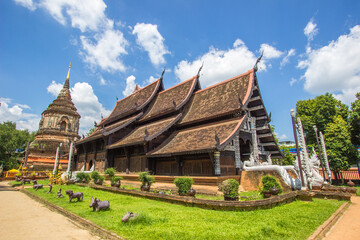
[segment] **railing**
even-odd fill
[[[348,170],[344,171],[340,171],[339,174],[340,174],[339,178],[341,178],[341,174],[344,180],[360,180],[359,172],[357,168],[351,168]],[[335,176],[333,171],[332,174],[331,179],[334,180],[335,180]],[[320,175],[323,176],[323,173],[321,167],[319,170]],[[327,175],[325,172],[325,176],[327,177]]]

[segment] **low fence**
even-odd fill
[[[331,177],[332,181],[336,183],[341,183],[342,179],[346,182],[345,183],[351,180],[352,181],[355,183],[356,183],[360,184],[360,179],[359,172],[357,168],[351,168],[345,171],[340,171],[336,177],[334,172],[332,172]],[[321,168],[319,170],[320,175],[323,176],[323,172]],[[325,171],[325,175],[326,179],[328,177]]]

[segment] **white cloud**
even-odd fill
[[[297,79],[293,78],[292,77],[289,83],[291,87],[292,86],[297,82]]]
[[[102,86],[107,85],[107,82],[101,75],[100,80],[100,85],[104,85]]]
[[[141,23],[137,23],[134,27],[132,33],[136,35],[136,40],[137,44],[138,44],[147,51],[150,59],[153,65],[157,66],[161,64],[165,64],[166,62],[164,56],[165,54],[169,54],[170,53],[167,49],[167,48],[164,44],[164,39],[157,29],[157,25]]]
[[[195,60],[191,62],[184,60],[178,63],[174,70],[176,76],[182,81],[186,80],[197,74],[198,70],[204,61],[204,65],[202,70],[200,79],[202,86],[208,86],[238,75],[252,69],[257,59],[254,53],[250,51],[242,40],[238,39],[233,43],[233,48],[226,50],[220,50],[213,47],[210,47],[209,51]],[[258,65],[259,71],[266,70],[266,66],[263,59]]]
[[[312,41],[314,37],[318,34],[318,30],[317,25],[318,24],[314,23],[314,19],[312,17],[304,29],[304,33],[306,36],[308,40],[308,41]]]
[[[28,10],[34,11],[36,8],[36,6],[32,0],[14,0],[15,2],[16,3],[24,7],[30,9]]]
[[[47,91],[56,97],[57,97],[59,93],[63,86],[61,83],[56,83],[55,81],[51,81],[53,82],[47,87]]]
[[[146,83],[150,84],[157,80],[158,78],[151,76],[146,80]]]
[[[265,44],[261,44],[259,52],[264,52],[263,56],[264,58],[265,59],[269,59],[278,58],[284,53],[278,50],[274,47],[268,44],[264,43]]]
[[[289,63],[290,59],[290,57],[294,56],[296,54],[296,50],[294,49],[290,49],[287,54],[282,60],[280,64],[280,67],[282,67]]]
[[[288,138],[286,134],[283,134],[278,137],[279,140],[283,140]]]
[[[79,134],[84,134],[88,132],[88,130],[92,128],[94,124],[94,121],[99,122],[101,119],[101,114],[104,116],[108,116],[112,111],[105,109],[101,103],[99,102],[98,98],[95,94],[92,87],[89,83],[85,82],[77,82],[71,89],[71,96],[79,114],[81,115],[80,124],[80,129]],[[53,81],[47,88],[48,92],[56,97],[62,88],[62,84]]]
[[[125,48],[128,44],[127,40],[124,37],[122,32],[115,30],[108,30],[103,33],[95,35],[96,44],[84,36],[81,36],[80,38],[84,51],[81,52],[84,61],[88,63],[93,67],[98,66],[103,70],[110,72],[117,71],[125,72],[126,68],[119,56],[128,54]]]
[[[133,93],[134,90],[136,86],[135,79],[136,79],[135,76],[132,75],[130,76],[126,79],[126,87],[124,91],[123,90],[123,94],[125,97],[128,96]]]
[[[42,8],[49,12],[52,17],[62,25],[66,25],[66,17],[70,17],[71,25],[72,27],[80,29],[81,33],[89,30],[93,31],[97,31],[101,28],[112,28],[113,24],[113,21],[108,19],[105,14],[106,4],[101,0],[91,0],[93,1],[85,0],[42,0],[39,4]],[[66,15],[63,14],[66,13]]]
[[[40,116],[34,114],[23,112],[27,109],[30,110],[30,107],[28,105],[20,104],[13,104],[11,99],[7,98],[0,98],[0,116],[1,122],[10,121],[16,122],[17,128],[18,129],[23,129],[21,130],[27,129],[30,131],[34,131],[38,130],[38,124],[40,120]]]
[[[306,56],[306,58],[299,62],[297,67],[301,69],[306,69],[305,74],[301,77],[305,79],[304,89],[313,94],[322,94],[326,92],[330,92],[335,93],[336,98],[344,100],[344,102],[348,104],[355,99],[355,92],[360,90],[360,24],[350,29],[350,34],[341,35],[336,41],[332,41],[327,45],[315,50],[311,50]]]

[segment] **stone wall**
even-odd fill
[[[276,177],[280,183],[283,188],[284,191],[289,191],[291,190],[289,186],[285,184],[280,175],[275,171],[242,171],[241,174],[241,180],[240,184],[242,188],[246,191],[253,191],[258,190],[258,187],[261,183],[261,178],[264,176],[268,175]]]

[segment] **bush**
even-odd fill
[[[20,173],[21,172],[15,174],[16,177],[21,177],[23,175]]]
[[[267,175],[267,176],[262,177],[262,181],[263,187],[262,185],[261,192],[267,191],[266,192],[270,191],[270,190],[274,185],[279,191],[280,194],[283,190],[280,184],[275,177]]]
[[[118,177],[114,176],[112,176],[111,179],[111,185],[113,185],[117,183],[119,181],[123,179],[123,177],[119,176]]]
[[[106,173],[109,177],[113,177],[115,174],[116,170],[113,168],[107,168],[105,171],[105,175]]]
[[[186,195],[190,189],[193,183],[194,182],[192,178],[177,178],[174,180],[174,184],[178,187],[178,191],[179,195]]]
[[[148,174],[150,173],[146,172],[141,172],[139,175],[139,179],[142,183],[141,187],[142,186],[146,186],[146,185],[150,187],[152,184],[153,183],[155,182],[155,178],[152,176]]]
[[[238,196],[239,183],[234,179],[228,179],[224,181],[219,185],[219,191],[223,192],[224,196],[224,198],[236,199]]]
[[[84,178],[85,180],[85,181],[87,184],[90,180],[90,175],[83,172],[78,172],[77,174],[76,172],[76,177],[79,183],[80,181],[82,184]]]
[[[94,170],[91,174],[91,179],[95,181],[94,182],[98,179],[100,178],[100,176],[99,172],[95,171]]]

